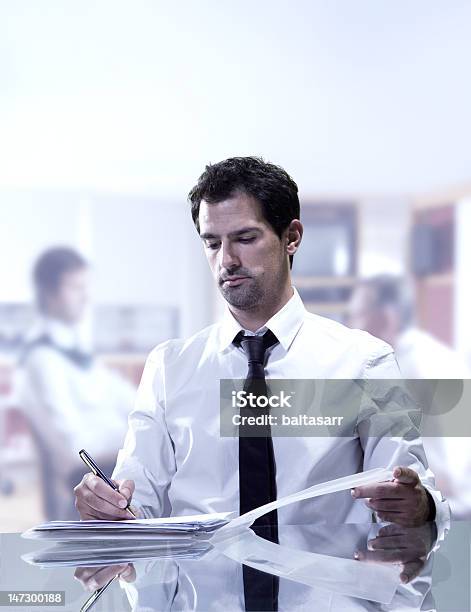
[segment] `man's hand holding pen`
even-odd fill
[[[118,577],[128,583],[133,582],[136,577],[136,572],[132,563],[124,563],[110,566],[78,567],[74,574],[74,578],[79,581],[86,590],[93,591],[103,587],[113,578]]]
[[[74,489],[76,499],[75,505],[82,520],[91,520],[95,519],[108,520],[126,520],[133,518],[126,508],[131,501],[135,486],[132,480],[113,481],[119,490],[116,491],[100,478],[92,473],[88,473],[83,478],[81,482]]]
[[[78,454],[82,460],[90,469],[92,473],[86,474],[79,485],[74,488],[76,498],[75,505],[82,520],[96,519],[109,520],[123,520],[131,518],[137,518],[130,505],[135,486],[134,482],[130,480],[112,481],[103,471],[85,449],[81,449]]]

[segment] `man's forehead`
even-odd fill
[[[239,194],[216,203],[209,203],[203,199],[200,204],[199,217],[200,234],[207,233],[211,233],[224,234],[239,231],[245,227],[257,227],[261,229],[268,225],[263,216],[260,204],[253,198],[244,194]]]

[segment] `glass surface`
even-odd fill
[[[65,591],[66,605],[52,608],[23,606],[10,607],[17,610],[52,609],[71,611],[80,609],[96,588],[108,583],[117,573],[128,569],[127,582],[116,577],[91,608],[95,611],[220,610],[245,610],[242,565],[237,559],[249,559],[283,575],[291,571],[294,578],[281,577],[279,584],[279,610],[337,609],[348,610],[404,609],[417,610],[434,609],[445,611],[470,609],[470,544],[471,522],[453,522],[450,531],[435,552],[429,552],[435,545],[435,532],[428,524],[423,528],[406,530],[389,525],[386,531],[379,531],[385,526],[374,524],[339,525],[279,525],[278,563],[263,558],[264,545],[275,546],[249,530],[244,530],[229,542],[213,543],[199,540],[193,546],[157,548],[156,542],[109,542],[57,543],[24,539],[18,534],[4,534],[0,536],[0,591]],[[397,569],[400,558],[407,563],[407,571],[418,574],[407,584],[397,583],[392,601],[388,604],[368,600],[368,592],[381,596],[383,587],[375,578],[388,567]],[[400,547],[385,552],[386,537],[402,538]],[[381,550],[371,550],[371,540],[382,536]],[[254,559],[252,545],[256,540],[260,554]],[[354,560],[355,551],[367,556],[366,560]],[[351,595],[352,591],[364,594],[360,597]]]

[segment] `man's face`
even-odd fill
[[[352,328],[364,330],[377,337],[383,338],[386,330],[386,320],[382,309],[374,306],[374,296],[371,289],[367,287],[360,286],[354,290],[348,305],[347,320],[347,324]]]
[[[273,229],[263,217],[260,204],[251,197],[243,193],[237,193],[229,198],[216,204],[208,204],[205,200],[201,201],[199,215],[200,235],[203,241],[207,258],[213,275],[224,298],[230,305],[242,310],[249,310],[257,306],[262,306],[278,295],[281,289],[285,285],[289,272],[288,258],[282,242]]]
[[[88,271],[85,267],[63,274],[59,286],[55,292],[47,297],[47,313],[70,324],[79,322],[83,318],[88,301],[88,294],[89,282]]]

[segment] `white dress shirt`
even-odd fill
[[[219,400],[219,379],[245,379],[247,372],[247,360],[243,351],[231,343],[241,327],[227,308],[223,320],[204,329],[187,340],[170,340],[159,345],[150,353],[144,370],[124,447],[119,453],[113,477],[134,479],[136,486],[134,499],[145,516],[183,515],[224,511],[239,512],[238,437],[220,437]],[[352,330],[336,322],[310,313],[306,310],[298,293],[295,289],[293,296],[264,326],[272,331],[280,342],[272,348],[265,370],[268,379],[384,379],[401,378],[391,346],[362,331]],[[277,496],[282,497],[318,483],[377,467],[392,468],[398,465],[409,466],[418,472],[423,483],[435,500],[438,520],[447,520],[449,505],[435,489],[433,475],[428,468],[420,438],[357,437],[273,437],[276,466]],[[362,500],[353,500],[348,490],[284,507],[278,510],[279,524],[308,524],[314,522],[369,522],[372,514]]]
[[[98,460],[113,461],[118,448],[122,446],[127,428],[127,417],[134,404],[136,390],[129,382],[94,359],[89,367],[81,367],[59,350],[83,349],[83,343],[78,329],[51,318],[42,318],[28,336],[31,342],[42,336],[48,336],[55,346],[37,345],[28,352],[20,369],[17,382],[20,408],[24,411],[44,446],[50,454],[58,471],[67,473],[82,466],[77,452],[83,447]]]

